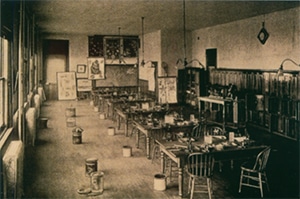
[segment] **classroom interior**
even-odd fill
[[[172,1],[120,0],[108,1],[90,0],[80,1],[58,0],[44,1],[17,0],[13,1],[1,1],[0,88],[0,198],[137,198],[217,198],[299,198],[300,74],[300,1],[202,1],[184,0]]]

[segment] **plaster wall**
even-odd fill
[[[285,58],[290,58],[299,63],[300,43],[300,30],[299,26],[300,12],[300,7],[273,13],[271,13],[264,16],[259,16],[242,20],[207,28],[197,30],[192,32],[192,39],[193,43],[192,56],[200,60],[205,60],[205,50],[209,48],[217,48],[217,58],[218,68],[254,69],[277,70],[282,62]],[[265,28],[269,34],[269,38],[263,46],[257,38],[257,36],[262,27],[262,22],[265,21]],[[284,65],[284,70],[299,70],[300,68],[287,61]]]

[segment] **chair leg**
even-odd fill
[[[258,173],[259,180],[259,184],[261,196],[262,199],[263,197],[263,191],[262,182],[262,178],[261,173]]]
[[[240,193],[242,188],[243,174],[243,170],[241,170],[240,178],[239,189],[239,193]]]
[[[219,166],[219,172],[222,172],[223,163],[220,161],[218,162]]]
[[[211,189],[211,179],[209,178],[207,178],[207,185],[208,191],[209,199],[211,199],[211,194],[212,196]]]
[[[155,144],[153,147],[152,154],[152,158],[151,156],[152,160],[152,165],[154,161],[154,159],[155,159],[159,157],[160,157],[159,149],[160,149],[159,145]]]
[[[268,192],[270,192],[270,190],[267,178],[266,173],[267,172],[263,172],[264,179]]]
[[[192,178],[192,184],[191,188],[190,199],[193,199],[194,192],[195,184],[195,178]]]
[[[191,189],[192,177],[189,177],[188,190],[188,194],[192,193],[191,192]]]

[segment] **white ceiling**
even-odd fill
[[[168,29],[172,30],[176,29],[183,30],[183,0],[46,0],[48,1],[36,0],[32,1],[33,10],[36,15],[36,23],[44,33],[58,34],[115,35],[139,35],[142,31],[142,22],[141,17],[144,17],[144,27],[145,33],[163,29]],[[299,1],[214,1],[185,0],[185,8],[186,30],[192,30],[212,26],[237,20],[261,15],[264,21],[263,15],[269,13],[300,6]]]

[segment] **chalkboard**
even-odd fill
[[[67,100],[76,99],[77,97],[76,85],[76,81],[75,72],[57,72],[57,77],[58,95],[58,99],[61,100]]]
[[[122,87],[127,86],[137,86],[138,76],[138,72],[137,68],[132,65],[105,65],[105,79],[101,80],[95,80],[96,84],[95,82],[96,87],[103,87],[118,86]]]
[[[157,78],[158,92],[158,99],[159,103],[165,104],[166,103],[177,103],[177,81],[176,77],[172,77],[168,76],[169,77],[159,77]]]

